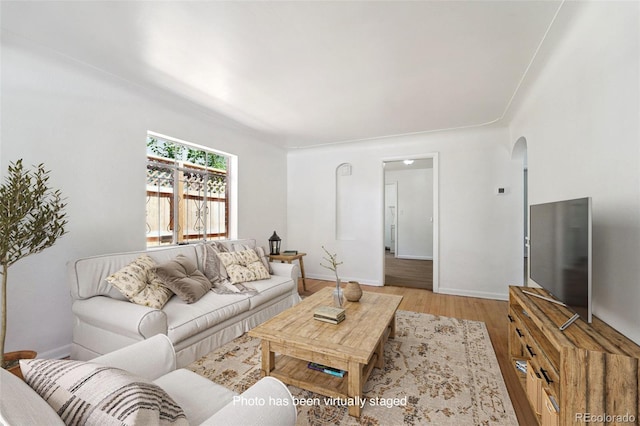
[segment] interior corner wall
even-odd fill
[[[549,59],[545,68],[526,95],[526,100],[512,121],[510,131],[513,144],[521,136],[526,137],[528,149],[529,202],[533,204],[588,196],[592,198],[593,232],[593,302],[594,314],[640,344],[640,310],[637,305],[640,300],[640,261],[640,100],[640,4],[636,2],[577,2],[570,6],[582,9]]]
[[[444,293],[506,299],[509,284],[522,284],[523,266],[522,163],[513,160],[507,147],[508,132],[505,128],[486,128],[384,138],[370,141],[295,150],[288,153],[287,240],[282,243],[288,248],[306,252],[305,265],[307,277],[332,280],[331,272],[321,267],[323,245],[336,254],[342,263],[339,270],[341,280],[357,280],[364,284],[383,285],[384,230],[384,173],[382,165],[384,160],[418,157],[437,152],[439,157],[439,246],[434,248],[440,256],[440,291]],[[353,213],[358,219],[353,230],[354,240],[341,241],[334,239],[335,215],[334,173],[336,166],[345,162],[352,164],[352,177],[359,188],[352,203]],[[510,190],[504,195],[496,195],[496,187],[506,187]]]
[[[42,163],[51,171],[51,184],[61,190],[68,203],[68,233],[51,248],[22,260],[11,267],[8,276],[8,330],[6,350],[35,349],[42,356],[56,357],[68,355],[71,341],[72,320],[70,296],[66,280],[65,262],[75,258],[112,252],[140,250],[145,249],[145,194],[146,134],[149,130],[238,155],[238,237],[255,237],[263,246],[275,228],[286,239],[286,154],[284,150],[268,143],[254,132],[169,94],[145,89],[3,32],[1,57],[1,169],[4,176],[8,162],[23,158],[27,165]]]

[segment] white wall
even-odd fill
[[[398,204],[396,214],[397,230],[396,234],[397,242],[397,251],[396,256],[400,258],[429,260],[433,258],[433,225],[430,220],[433,216],[433,169],[415,169],[392,171],[385,171],[385,183],[397,182],[397,194]]]
[[[8,294],[9,326],[5,350],[34,349],[46,356],[68,355],[72,327],[71,304],[65,276],[65,263],[72,258],[118,251],[145,249],[145,133],[150,130],[238,155],[239,166],[238,237],[255,237],[264,245],[275,228],[286,239],[286,156],[284,151],[262,142],[259,137],[238,125],[209,114],[193,105],[161,93],[154,93],[49,51],[43,50],[9,34],[2,33],[1,144],[3,177],[8,163],[22,157],[28,165],[43,162],[51,172],[51,183],[62,190],[68,201],[68,233],[54,247],[19,262],[10,269]]]
[[[571,6],[583,9],[550,58],[543,72],[531,88],[510,127],[512,143],[522,136],[526,137],[528,149],[529,199],[530,204],[587,196],[593,198],[593,298],[594,314],[640,344],[640,284],[640,137],[639,120],[640,83],[639,2],[572,2]]]
[[[310,277],[331,279],[330,273],[319,266],[322,256],[322,245],[337,253],[344,264],[339,269],[341,279],[355,279],[367,284],[383,285],[384,232],[383,197],[384,174],[382,164],[384,160],[419,157],[432,152],[439,152],[439,189],[440,245],[433,248],[440,254],[440,292],[487,297],[506,298],[509,284],[523,284],[522,215],[521,162],[512,161],[508,147],[508,131],[500,128],[482,128],[473,130],[394,137],[364,142],[297,150],[288,153],[288,203],[287,246],[306,252],[305,269]],[[354,213],[358,218],[353,241],[336,241],[335,236],[334,170],[344,161],[353,164],[353,177],[361,188],[354,202]],[[507,195],[497,196],[494,189],[500,185],[512,189]]]

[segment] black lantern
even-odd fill
[[[280,255],[281,238],[277,235],[275,231],[274,231],[273,235],[269,238],[270,254],[271,255]]]

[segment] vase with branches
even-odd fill
[[[24,167],[21,159],[9,164],[6,178],[0,189],[0,261],[2,280],[2,318],[0,336],[0,364],[2,368],[6,368],[4,352],[7,324],[7,276],[9,267],[18,261],[29,255],[38,253],[53,245],[57,239],[66,233],[65,228],[67,224],[65,209],[66,204],[62,197],[60,190],[53,190],[49,185],[49,171],[45,170],[44,165],[40,164],[33,170]]]
[[[320,263],[321,266],[334,272],[336,279],[336,287],[333,293],[333,299],[335,307],[342,307],[344,298],[343,295],[343,291],[340,285],[341,284],[337,269],[339,265],[343,264],[343,262],[338,262],[337,258],[337,254],[333,254],[328,251],[323,245],[322,248],[327,255],[322,259],[327,263]]]

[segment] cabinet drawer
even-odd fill
[[[559,426],[559,415],[558,411],[552,402],[551,398],[547,392],[543,390],[542,392],[541,421],[541,426]]]
[[[527,367],[526,390],[528,398],[536,414],[541,415],[542,399],[542,379],[535,366],[531,362],[527,362]]]
[[[559,375],[555,368],[552,366],[547,358],[543,356],[536,356],[536,361],[538,365],[537,371],[540,375],[543,388],[550,389],[552,395],[559,395],[559,382],[560,380]]]

